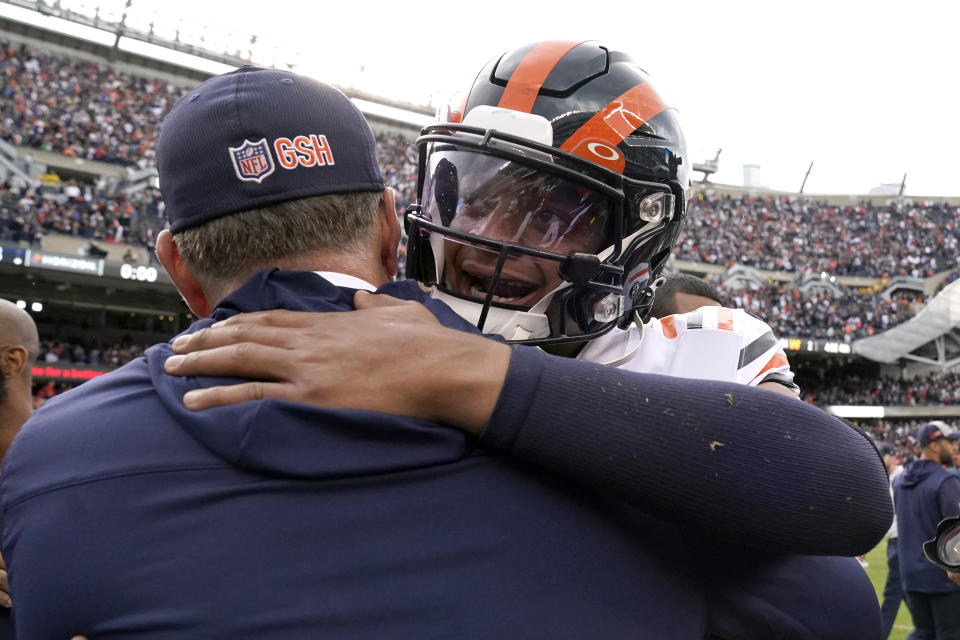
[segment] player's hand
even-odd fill
[[[168,374],[180,376],[238,376],[256,381],[189,391],[183,402],[192,411],[265,398],[278,398],[332,408],[364,409],[443,422],[475,433],[480,431],[492,413],[505,377],[511,351],[509,347],[486,338],[442,327],[424,305],[360,291],[355,295],[355,312],[312,313],[277,310],[238,315],[173,342],[175,354],[164,363]]]
[[[8,608],[12,606],[7,572],[5,563],[1,555],[0,558],[0,606]]]
[[[947,577],[959,586],[960,586],[960,572],[947,571]]]

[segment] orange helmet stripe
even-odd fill
[[[507,109],[529,113],[532,109],[541,87],[551,71],[565,54],[581,43],[572,41],[548,41],[536,45],[520,62],[510,78],[497,106]]]
[[[560,149],[569,152],[619,173],[623,172],[625,164],[623,154],[615,147],[634,131],[648,121],[668,108],[656,93],[651,84],[644,82],[635,86],[612,101],[585,123],[564,142]]]

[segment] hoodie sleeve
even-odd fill
[[[938,492],[941,513],[943,518],[960,516],[960,478],[956,475],[950,475],[940,486]]]
[[[637,506],[723,540],[770,551],[827,555],[858,555],[871,549],[886,533],[893,514],[886,471],[873,444],[852,425],[803,402],[780,394],[737,384],[635,373],[550,355],[534,349],[515,348],[499,403],[481,437],[488,444],[620,497]]]

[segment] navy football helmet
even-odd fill
[[[685,142],[675,113],[660,100],[643,70],[626,55],[594,42],[550,42],[528,45],[495,58],[481,70],[461,107],[438,115],[439,123],[424,128],[417,142],[419,154],[418,202],[405,211],[408,234],[407,272],[486,333],[499,333],[511,342],[542,345],[589,340],[648,313],[656,282],[681,228],[690,191]]]

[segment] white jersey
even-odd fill
[[[616,328],[600,337],[589,342],[579,355],[578,359],[617,367],[637,372],[734,382],[754,386],[766,381],[775,381],[797,390],[787,358],[779,341],[766,323],[742,310],[713,306],[706,306],[691,312],[653,319],[642,325],[635,324],[624,330]]]

